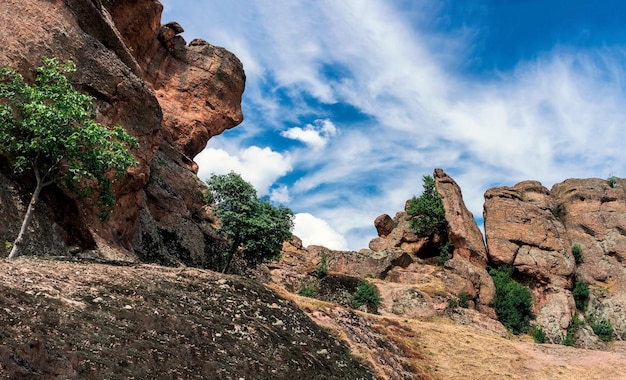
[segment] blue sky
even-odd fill
[[[184,27],[187,42],[198,37],[234,52],[243,63],[247,78],[243,103],[244,123],[210,140],[206,150],[197,157],[202,180],[213,172],[224,173],[233,169],[253,184],[258,192],[290,207],[297,214],[295,232],[306,244],[320,244],[330,248],[359,250],[377,235],[372,221],[383,212],[392,215],[403,209],[406,200],[422,191],[422,175],[432,174],[433,169],[440,166],[460,184],[468,208],[481,221],[484,191],[493,186],[509,186],[526,179],[538,180],[548,187],[567,178],[622,176],[626,157],[626,82],[626,2],[614,0],[592,1],[510,0],[363,0],[359,1],[335,0],[161,0],[165,7],[162,22],[177,21]]]

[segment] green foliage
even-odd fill
[[[449,242],[445,242],[447,243],[442,244],[439,249],[440,253],[439,257],[437,261],[437,265],[443,267],[447,261],[451,259],[450,250],[452,246]]]
[[[576,264],[579,264],[577,265],[584,263],[584,258],[582,254],[582,249],[580,245],[578,244],[574,244],[572,247],[572,253],[575,259]]]
[[[366,305],[378,306],[380,304],[381,300],[379,292],[375,285],[363,279],[359,284],[353,296],[352,304],[356,308]]]
[[[328,273],[328,261],[327,256],[325,252],[322,252],[320,261],[317,266],[315,272],[315,273],[318,278],[322,278],[326,276]]]
[[[551,212],[555,218],[559,219],[563,216],[564,212],[564,209],[562,205],[558,205],[550,209]]]
[[[454,309],[455,308],[459,307],[464,308],[469,308],[469,303],[470,299],[467,293],[463,292],[462,292],[457,295],[457,297],[451,298],[449,302],[449,307]]]
[[[215,213],[221,220],[221,231],[232,240],[231,251],[227,253],[228,259],[224,271],[228,270],[228,265],[235,251],[242,247],[244,256],[250,264],[255,265],[266,259],[275,259],[279,257],[283,242],[290,239],[293,226],[293,212],[288,208],[281,205],[275,206],[266,198],[258,198],[255,189],[238,174],[231,172],[225,175],[219,175],[213,174],[207,182],[210,192],[210,201],[215,202]]]
[[[306,297],[315,298],[317,294],[318,290],[318,288],[317,284],[313,283],[312,284],[305,286],[300,289],[298,293],[301,295]]]
[[[491,269],[489,273],[493,279],[496,290],[494,301],[495,311],[500,321],[511,331],[515,334],[518,334],[527,331],[532,315],[531,310],[532,298],[530,290],[516,282],[512,277],[513,268],[508,267],[504,267],[499,269]]]
[[[584,311],[587,305],[589,298],[589,284],[583,281],[576,280],[574,288],[572,291],[572,294],[574,298],[577,310]]]
[[[437,235],[443,238],[447,237],[446,228],[445,212],[441,198],[435,187],[435,181],[432,176],[423,176],[423,193],[418,197],[414,197],[408,202],[407,213],[411,216],[410,225],[412,229],[414,229],[419,236],[426,236]]]
[[[605,342],[610,342],[613,338],[613,334],[614,330],[610,321],[606,319],[600,319],[590,324],[591,328],[598,337]]]
[[[615,176],[611,176],[607,178],[607,182],[611,188],[615,188],[617,185],[618,178]]]
[[[78,181],[84,178],[102,178],[107,171],[112,169],[122,175],[126,168],[135,164],[134,159],[126,149],[126,144],[134,146],[135,142],[120,126],[109,128],[95,122],[95,111],[92,98],[73,90],[70,79],[76,68],[70,60],[61,66],[55,59],[43,58],[44,66],[37,68],[37,85],[32,87],[25,83],[21,75],[8,68],[0,69],[0,98],[6,98],[0,105],[0,140],[2,153],[12,159],[15,170],[20,172],[29,169],[38,170],[48,178],[61,177],[66,180]]]
[[[20,74],[9,68],[0,68],[0,119],[0,153],[11,160],[16,171],[34,170],[40,173],[44,182],[48,181],[77,182],[95,178],[99,184],[110,183],[108,176],[112,170],[115,175],[125,174],[127,168],[136,164],[133,157],[128,150],[128,146],[136,146],[136,142],[121,126],[107,127],[96,122],[96,114],[92,98],[73,89],[71,79],[76,67],[71,60],[62,65],[55,59],[43,58],[44,65],[37,68],[36,86],[29,86]],[[106,201],[104,205],[110,205],[111,201]]]
[[[32,175],[36,181],[36,185],[19,234],[16,240],[10,258],[14,257],[28,228],[34,206],[38,202],[41,189],[53,184],[60,184],[81,196],[96,190],[100,195],[98,205],[101,210],[100,219],[107,219],[115,199],[112,189],[112,183],[118,176],[126,174],[127,167],[137,165],[129,149],[137,146],[137,142],[120,126],[108,127],[95,122],[96,113],[92,98],[73,89],[71,82],[76,67],[70,60],[61,65],[56,59],[43,57],[43,65],[36,69],[35,85],[29,85],[20,74],[10,68],[0,68],[0,152],[12,165],[15,172]]]
[[[583,323],[584,322],[579,319],[578,315],[574,315],[572,319],[571,323],[567,331],[566,336],[562,343],[563,345],[570,346],[574,346],[575,344],[575,336],[578,331],[583,324]]]
[[[529,332],[530,334],[533,338],[535,342],[541,344],[545,343],[546,339],[546,335],[544,330],[540,327],[534,326],[530,328]]]

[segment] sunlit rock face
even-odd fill
[[[18,1],[9,0],[0,3],[0,37],[4,43],[0,54],[0,65],[13,67],[32,80],[32,70],[41,63],[41,55],[75,61],[78,69],[73,81],[77,88],[94,96],[99,122],[109,125],[119,124],[139,140],[140,147],[133,152],[138,164],[116,186],[117,203],[108,222],[100,223],[91,199],[78,199],[62,192],[47,205],[54,210],[66,207],[58,203],[75,203],[81,214],[70,219],[53,216],[65,248],[56,248],[57,252],[69,251],[117,259],[141,259],[169,264],[183,263],[205,266],[219,266],[221,243],[213,228],[215,220],[205,208],[204,187],[195,174],[198,169],[192,158],[203,149],[210,138],[240,123],[243,119],[240,105],[245,81],[245,75],[240,61],[228,51],[197,39],[187,46],[179,35],[183,28],[175,23],[161,25],[162,4],[153,0],[115,1],[108,2],[71,0],[63,1],[30,0]],[[33,239],[45,241],[44,236],[33,235]],[[11,232],[1,238],[12,240]]]
[[[624,180],[617,179],[614,186],[601,179],[570,179],[554,185],[550,191],[537,181],[524,181],[512,187],[501,187],[489,189],[485,195],[484,218],[489,261],[492,266],[513,265],[518,280],[530,287],[533,293],[536,322],[544,328],[550,340],[560,343],[575,311],[574,299],[571,292],[576,281],[589,282],[591,289],[591,300],[585,312],[588,317],[609,319],[616,331],[616,337],[623,337],[626,332],[626,326],[623,315],[626,281],[624,273],[624,260],[626,252],[626,197]],[[575,246],[579,246],[582,253],[582,262],[577,263],[571,249]]]

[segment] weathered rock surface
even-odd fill
[[[436,189],[440,196],[444,207],[447,226],[448,239],[454,248],[453,256],[458,257],[463,257],[475,265],[484,268],[487,266],[487,254],[483,236],[475,221],[474,217],[465,205],[460,188],[456,182],[441,169],[435,169],[434,176]]]
[[[554,342],[561,342],[576,310],[571,291],[576,280],[590,283],[592,293],[595,297],[585,311],[585,317],[592,320],[599,318],[610,320],[615,330],[615,337],[624,336],[624,317],[626,282],[623,260],[626,255],[626,196],[624,189],[626,182],[622,179],[618,179],[614,188],[604,179],[570,179],[554,185],[550,191],[536,181],[525,181],[514,186],[489,189],[486,193],[484,210],[486,238],[490,263],[494,265],[513,265],[518,279],[532,289],[537,324],[545,330],[549,339]],[[571,248],[576,245],[582,249],[583,263],[576,264]]]
[[[8,0],[0,3],[0,38],[3,42],[0,65],[14,67],[30,79],[42,55],[73,60],[77,65],[75,87],[94,96],[99,122],[109,125],[120,124],[139,140],[140,148],[134,151],[138,164],[114,187],[118,201],[107,223],[101,224],[90,200],[76,199],[55,189],[55,196],[49,197],[37,218],[48,218],[58,231],[51,240],[48,231],[36,230],[30,239],[38,245],[32,252],[66,254],[70,251],[85,255],[119,259],[143,259],[171,265],[179,263],[219,268],[221,257],[213,255],[222,243],[213,230],[214,220],[204,207],[204,186],[196,177],[197,166],[192,160],[211,137],[243,121],[240,105],[245,79],[241,62],[227,51],[196,39],[188,47],[179,35],[183,28],[174,23],[161,25],[162,4],[154,0],[113,1],[103,4],[99,0],[83,1]],[[28,178],[18,178],[15,190],[27,194],[30,190]],[[0,239],[13,241],[15,226],[0,231]],[[78,210],[71,218],[51,211],[68,207]],[[20,209],[19,198],[13,206],[0,206]],[[46,246],[52,239],[60,244]]]
[[[0,321],[2,325],[2,343],[0,347],[0,378],[13,379],[184,378],[223,379],[255,378],[260,379],[372,379],[377,378],[367,366],[351,354],[347,344],[316,324],[297,306],[254,281],[194,268],[168,268],[151,265],[118,266],[22,258],[12,262],[0,261]]]

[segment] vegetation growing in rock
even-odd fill
[[[312,283],[312,284],[304,286],[300,289],[298,293],[303,296],[307,297],[314,298],[317,296],[318,290],[318,286],[316,283]]]
[[[519,334],[528,330],[530,321],[532,317],[531,309],[532,301],[531,291],[517,282],[512,278],[513,268],[509,267],[503,267],[498,269],[491,269],[489,272],[494,282],[496,293],[494,299],[494,307],[499,320],[508,329],[515,334]]]
[[[540,327],[536,326],[534,326],[530,328],[529,332],[531,336],[532,336],[535,342],[541,344],[545,343],[546,339],[546,335],[544,330]]]
[[[558,205],[550,209],[551,212],[554,217],[560,220],[564,213],[564,210],[563,205]]]
[[[433,241],[437,243],[439,247],[439,257],[436,265],[443,266],[451,257],[450,251],[451,245],[448,241],[447,230],[446,232],[447,223],[445,217],[445,212],[440,194],[436,190],[434,177],[428,176],[423,176],[423,193],[418,197],[414,197],[408,201],[406,212],[411,218],[409,222],[410,227],[421,237],[431,237]]]
[[[37,67],[35,85],[29,85],[20,74],[10,68],[0,68],[0,154],[10,162],[15,172],[32,176],[36,183],[19,233],[12,247],[9,259],[19,255],[42,190],[50,185],[59,184],[81,195],[87,195],[90,191],[99,190],[100,218],[108,219],[111,206],[116,202],[111,187],[114,179],[126,173],[127,168],[137,164],[128,149],[136,145],[136,141],[120,126],[108,127],[95,122],[96,114],[92,97],[76,91],[71,83],[76,66],[70,60],[61,65],[56,59],[43,57],[43,66]]]
[[[266,259],[275,259],[279,257],[283,243],[291,238],[291,232],[293,228],[293,212],[283,205],[275,206],[266,198],[259,198],[253,186],[236,173],[231,172],[229,174],[221,175],[213,174],[207,182],[210,192],[209,203],[215,203],[215,214],[220,218],[221,224],[220,230],[231,240],[231,249],[226,253],[227,259],[222,272],[226,272],[235,253],[240,249],[249,264],[254,266]]]
[[[598,337],[605,342],[608,342],[612,340],[614,330],[611,323],[608,319],[598,319],[590,324],[591,328]]]
[[[450,251],[451,245],[449,242],[447,242],[441,245],[439,250],[440,254],[438,259],[437,261],[437,265],[443,267],[447,261],[451,259]]]
[[[574,257],[575,261],[575,263],[579,265],[580,264],[584,263],[584,258],[582,254],[582,249],[580,245],[578,244],[574,244],[572,247],[572,253]]]
[[[359,284],[353,296],[352,302],[354,307],[358,308],[364,305],[371,306],[377,306],[381,303],[381,298],[377,287],[373,284],[363,279]]]
[[[441,238],[446,237],[446,226],[445,213],[442,200],[435,187],[435,179],[431,176],[423,176],[423,193],[418,197],[414,197],[410,200],[406,211],[411,216],[410,225],[420,236],[426,236],[437,235]]]
[[[607,182],[611,188],[615,188],[617,185],[618,178],[615,176],[611,176],[607,178]]]
[[[322,278],[326,276],[328,273],[328,260],[327,256],[325,252],[322,252],[320,261],[317,266],[315,272],[315,273],[318,278]]]
[[[562,343],[563,344],[567,346],[574,346],[575,344],[575,336],[578,331],[583,324],[583,323],[584,322],[579,319],[578,315],[574,315],[571,322],[566,334],[566,335]]]
[[[589,298],[589,284],[583,281],[576,280],[574,288],[572,291],[572,294],[574,298],[577,310],[584,311],[587,305]]]
[[[470,299],[469,295],[465,292],[460,292],[457,296],[450,299],[449,303],[449,307],[453,309],[458,307],[465,308],[469,308],[469,303]]]

